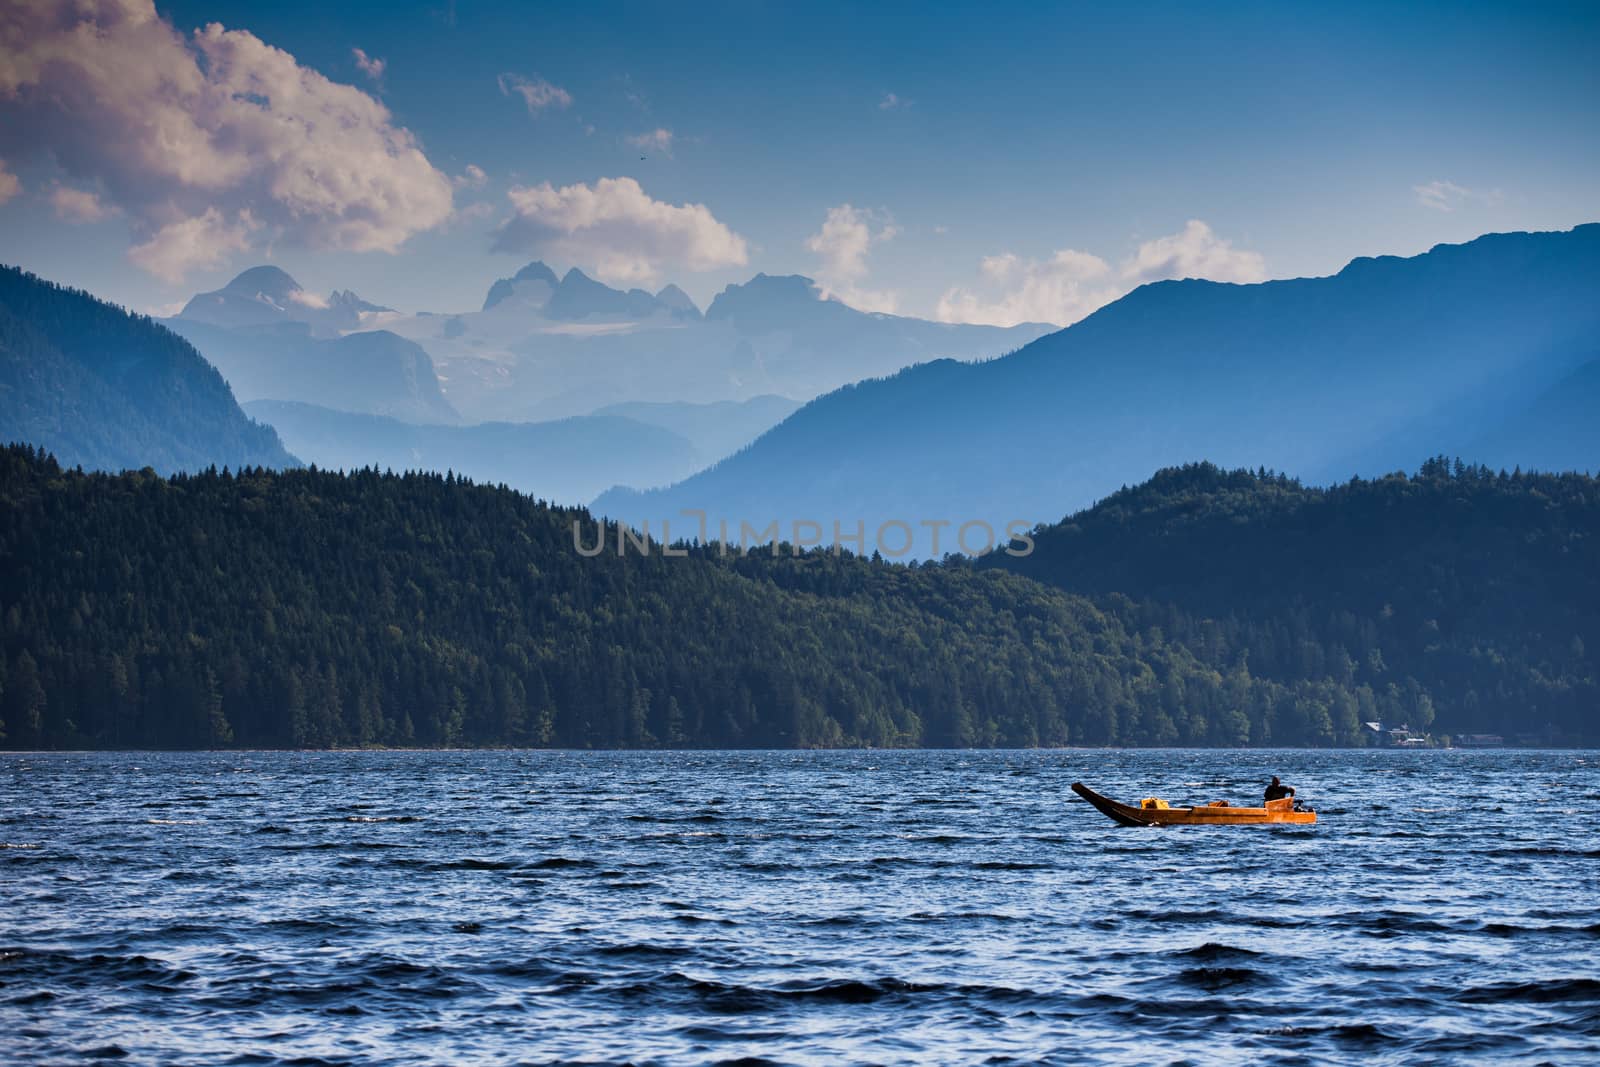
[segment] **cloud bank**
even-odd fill
[[[512,188],[507,194],[515,214],[499,229],[494,242],[495,251],[529,253],[574,262],[591,268],[599,278],[616,285],[656,281],[666,267],[702,271],[745,265],[749,256],[744,238],[716,219],[704,204],[674,205],[650,198],[635,179],[623,177],[556,188],[550,183]]]
[[[941,321],[982,323],[1007,326],[1029,321],[1069,325],[1147,282],[1187,278],[1243,283],[1258,282],[1267,278],[1264,258],[1256,252],[1234,248],[1231,242],[1217,237],[1205,222],[1191,219],[1180,232],[1143,243],[1117,269],[1098,255],[1066,248],[1041,261],[1006,253],[984,258],[980,263],[981,287],[950,287],[939,301],[936,314]]]
[[[7,43],[0,69],[0,132],[4,145],[46,152],[73,178],[100,185],[110,206],[128,213],[138,244],[128,253],[135,264],[173,281],[193,268],[219,265],[258,236],[323,249],[394,252],[408,237],[446,221],[452,210],[450,181],[431,165],[408,130],[395,125],[386,107],[361,90],[334,82],[247,32],[210,24],[186,37],[159,16],[150,0],[22,0],[0,6],[0,39]]]
[[[890,291],[877,291],[860,288],[859,283],[867,273],[867,256],[872,246],[892,239],[899,230],[876,212],[858,209],[846,202],[829,210],[821,229],[806,239],[805,247],[818,256],[817,280],[822,283],[825,297],[837,299],[860,310],[893,313],[898,305],[898,294]]]

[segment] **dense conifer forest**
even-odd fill
[[[1551,730],[1550,740],[1592,739],[1596,488],[1591,478],[1507,478],[1446,470],[1374,484],[1375,501],[1352,488],[1321,495],[1268,476],[1172,471],[1082,517],[1145,531],[1101,534],[1127,543],[1131,561],[1119,572],[1108,557],[1087,568],[1135,594],[1095,587],[1088,596],[967,559],[910,567],[816,550],[797,556],[784,547],[741,556],[698,545],[681,557],[610,550],[588,559],[574,548],[573,521],[595,536],[589,515],[449,476],[249,469],[161,478],[149,470],[115,475],[66,470],[40,451],[15,445],[0,452],[0,711],[6,748],[398,745],[707,746],[1347,745],[1368,743],[1367,718],[1449,730],[1481,726]],[[1456,553],[1391,564],[1424,569],[1368,617],[1357,591],[1392,579],[1358,569],[1381,548],[1349,543],[1347,524],[1374,507],[1387,530],[1413,496],[1449,511]],[[1270,577],[1277,497],[1323,499],[1321,558],[1306,565],[1326,580],[1295,597]],[[1135,560],[1152,539],[1195,560],[1217,598],[1235,586],[1258,614],[1242,616]],[[1226,488],[1235,509],[1211,537],[1180,550],[1173,529],[1210,481]],[[1060,540],[1076,534],[1043,530],[1029,568],[1051,582],[1092,587]],[[1461,640],[1460,605],[1479,601],[1480,574],[1464,563],[1486,566],[1520,607],[1499,618],[1489,602]],[[1477,696],[1470,715],[1458,677],[1441,663],[1469,663]],[[1267,568],[1254,582],[1240,577],[1252,564]]]
[[[1359,694],[1381,694],[1395,687],[1416,693],[1409,725],[1453,733],[1492,733],[1551,742],[1596,736],[1600,707],[1600,480],[1587,475],[1502,472],[1437,457],[1412,476],[1399,474],[1320,489],[1265,471],[1224,471],[1208,463],[1167,470],[1059,524],[1035,532],[1035,551],[1023,559],[992,553],[978,565],[1007,569],[1095,599],[1114,592],[1140,602],[1129,623],[1191,648],[1208,662],[1247,663],[1252,675],[1285,683],[1327,678]]]

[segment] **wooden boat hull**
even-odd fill
[[[1317,818],[1313,811],[1295,811],[1291,800],[1272,801],[1263,807],[1185,807],[1151,808],[1124,804],[1101,795],[1076,781],[1071,787],[1075,793],[1116,822],[1125,826],[1158,826],[1191,825],[1221,826],[1285,824],[1303,825],[1314,824]]]

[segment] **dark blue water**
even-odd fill
[[[1001,753],[327,753],[20,755],[0,756],[0,1061],[54,1063],[109,1056],[140,1063],[889,1062],[1325,1063],[1577,1063],[1600,1055],[1600,754],[1563,752],[1067,752]],[[1120,830],[1067,791],[1080,778],[1116,796],[1249,800],[1276,770],[1322,812],[1316,828]]]

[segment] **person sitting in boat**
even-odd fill
[[[1281,784],[1279,777],[1274,775],[1265,790],[1264,800],[1268,802],[1294,796],[1296,791],[1292,788]]]

